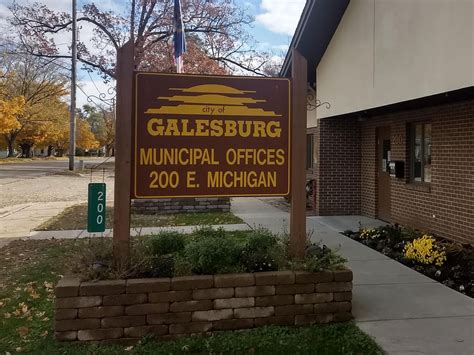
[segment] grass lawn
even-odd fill
[[[54,301],[53,286],[66,270],[68,261],[82,243],[87,243],[87,240],[47,240],[43,241],[14,241],[0,250],[0,354],[20,352],[34,354],[169,354],[195,353],[208,354],[214,353],[233,354],[251,353],[280,354],[383,354],[373,340],[362,332],[353,323],[298,328],[280,327],[268,327],[238,332],[225,332],[215,336],[204,338],[197,337],[180,339],[179,341],[158,343],[148,338],[132,346],[104,345],[79,345],[54,342],[53,336],[53,307]]]
[[[234,224],[244,223],[241,219],[229,212],[206,212],[204,213],[187,213],[164,215],[148,215],[132,214],[131,219],[131,227],[151,227],[174,226],[199,225]],[[39,231],[56,230],[74,230],[87,228],[87,205],[81,204],[67,208],[63,212],[40,225],[35,229]],[[108,207],[106,211],[106,228],[112,228],[113,220],[113,207]]]

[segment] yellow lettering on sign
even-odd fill
[[[153,153],[152,149],[147,149],[141,148],[140,151],[140,165],[151,165],[153,162]]]
[[[167,165],[219,165],[219,162],[216,158],[215,149],[187,148],[140,148],[140,154],[139,165],[154,165],[158,166]]]
[[[266,135],[267,133],[268,137],[275,138],[280,137],[281,132],[280,123],[281,122],[273,121],[269,121],[266,127]]]
[[[182,130],[181,135],[184,136],[194,136],[195,134],[195,133],[194,129],[192,129],[188,130],[188,126],[189,120],[187,119],[183,119],[181,120],[182,126]]]
[[[237,131],[236,129],[237,123],[234,121],[225,121],[225,131],[224,135],[227,137],[233,137],[237,135]]]
[[[214,120],[202,119],[190,120],[186,118],[173,119],[151,118],[147,123],[147,132],[152,136],[182,136],[189,137],[193,136],[200,137],[233,137],[237,136],[245,138],[250,137],[259,137],[280,138],[282,129],[279,121],[226,120],[212,119]]]
[[[224,130],[222,126],[222,121],[218,120],[211,120],[210,123],[210,131],[211,129],[210,135],[213,137],[220,137],[224,134]]]
[[[260,172],[252,171],[208,171],[207,176],[207,186],[210,188],[254,188],[277,187],[277,176],[275,171]]]
[[[266,126],[266,122],[262,121],[254,121],[254,130],[253,137],[266,137],[266,129],[265,131]]]
[[[196,172],[194,171],[188,171],[186,175],[187,177],[187,179],[186,184],[188,188],[192,188],[199,187],[195,184]]]
[[[209,132],[208,125],[209,127],[209,122],[208,120],[204,120],[196,119],[195,121],[196,127],[196,131],[195,136],[209,136]]]
[[[163,120],[161,119],[156,118],[152,118],[148,121],[147,125],[147,129],[148,133],[152,136],[162,136],[163,134],[163,125],[162,127]]]

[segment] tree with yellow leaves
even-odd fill
[[[77,138],[76,143],[77,147],[87,150],[95,149],[99,148],[99,142],[91,130],[90,124],[86,121],[82,119],[77,119],[77,131],[76,129]]]
[[[17,102],[15,120],[11,119],[12,115],[10,110],[9,119],[5,121],[1,134],[7,144],[9,157],[14,156],[14,149],[16,145],[21,146],[22,156],[28,157],[34,144],[45,140],[50,122],[56,121],[51,116],[51,102],[58,103],[62,96],[67,94],[66,86],[68,79],[57,65],[52,62],[46,62],[42,59],[20,55],[3,55],[0,59],[0,69],[4,74],[0,79],[0,100],[6,103],[5,107],[14,107],[11,103]],[[18,104],[22,103],[18,97],[23,97],[24,103],[18,110]]]
[[[57,102],[49,106],[53,109],[48,114],[51,120],[46,126],[45,138],[40,141],[40,144],[44,144],[52,147],[55,151],[57,156],[63,156],[69,145],[69,113],[67,105],[61,102]],[[99,146],[99,142],[95,137],[88,122],[78,117],[76,127],[76,146],[85,150],[97,149]]]
[[[48,145],[48,152],[55,150],[58,156],[63,156],[69,144],[69,110],[67,104],[58,100],[50,100],[52,101],[47,107],[49,108],[42,113],[49,119],[45,125],[45,134],[42,140],[36,143],[38,144]]]
[[[100,106],[96,107],[87,104],[83,106],[80,114],[81,118],[86,120],[91,125],[91,129],[99,143],[100,147],[105,147],[106,156],[110,156],[113,151],[115,143],[115,115],[114,111]]]
[[[24,113],[25,107],[25,98],[22,96],[18,96],[10,99],[6,98],[2,100],[0,98],[0,134],[4,134],[16,129],[20,128],[20,123],[18,117]],[[6,96],[5,94],[1,96]]]

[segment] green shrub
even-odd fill
[[[312,272],[316,272],[326,270],[335,270],[343,268],[347,260],[335,251],[331,249],[324,245],[322,246],[316,243],[314,243],[307,246],[305,259],[301,260],[291,260],[289,263],[290,268],[294,270],[303,270]]]
[[[229,238],[225,233],[223,229],[216,230],[211,227],[205,228],[201,228],[195,232],[195,237],[186,245],[185,252],[185,256],[191,267],[192,272],[196,274],[209,274],[239,272],[239,257],[241,253],[241,248],[234,238]]]
[[[222,227],[216,229],[211,226],[200,226],[200,227],[195,230],[194,230],[193,234],[196,238],[209,237],[221,238],[225,238],[227,233],[225,231]]]
[[[283,245],[279,242],[278,238],[269,231],[260,227],[254,231],[250,236],[242,252],[240,261],[244,270],[248,272],[275,271],[279,269],[284,258],[284,252]]]
[[[156,235],[150,237],[150,241],[151,253],[156,256],[158,256],[175,253],[182,251],[185,247],[185,239],[184,235],[178,232],[174,231],[163,231]]]
[[[166,255],[162,255],[153,257],[151,261],[151,277],[173,277],[175,268],[175,257],[170,254]]]

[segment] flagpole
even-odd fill
[[[176,64],[176,73],[183,73],[183,53],[186,52],[186,47],[184,31],[184,27],[182,17],[182,12],[180,0],[174,0],[174,57]]]

